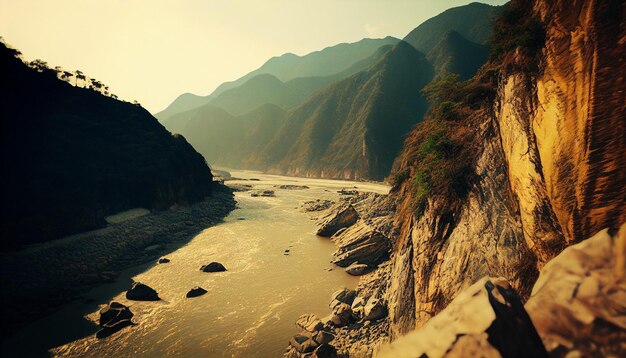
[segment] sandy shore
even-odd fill
[[[235,208],[235,202],[230,189],[224,188],[203,201],[189,206],[181,206],[166,211],[156,212],[112,225],[105,228],[29,247],[19,251],[0,254],[0,279],[3,326],[2,330],[6,334],[55,310],[65,303],[82,298],[80,294],[97,285],[115,280],[121,271],[131,267],[155,261],[161,256],[173,251],[185,244],[204,229],[218,223]]]

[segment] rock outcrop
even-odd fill
[[[545,30],[545,42],[535,58],[524,48],[518,48],[504,54],[500,61],[489,63],[484,69],[497,72],[493,85],[496,90],[493,99],[480,109],[474,109],[463,114],[474,142],[482,144],[474,149],[477,158],[472,168],[475,179],[463,199],[451,201],[445,196],[432,195],[427,198],[426,210],[419,215],[415,214],[413,201],[415,191],[410,153],[419,149],[420,144],[408,141],[397,163],[398,173],[406,173],[408,179],[392,191],[391,196],[400,200],[395,224],[399,234],[392,251],[393,270],[388,294],[391,335],[396,338],[422,325],[448,305],[458,293],[483,276],[504,276],[524,299],[528,297],[541,267],[566,247],[590,236],[604,227],[615,227],[626,220],[626,191],[622,188],[626,178],[626,132],[622,105],[625,82],[617,79],[626,77],[623,59],[625,30],[619,23],[620,6],[618,1],[551,1],[537,0],[531,3],[513,2],[512,9],[519,12],[518,19],[537,19]]]
[[[377,264],[388,258],[391,245],[390,240],[374,228],[363,221],[359,222],[336,234],[332,238],[338,248],[333,255],[333,263],[342,267],[347,267],[357,262],[372,266]]]
[[[618,231],[605,229],[588,239],[566,249],[543,267],[529,299],[525,306],[550,353],[556,356],[564,356],[570,352],[584,356],[623,356],[626,352],[626,223]]]
[[[352,225],[357,221],[359,217],[357,212],[352,205],[348,204],[346,205],[341,205],[330,210],[320,223],[320,227],[317,232],[317,235],[326,237],[330,237],[339,231]]]
[[[465,357],[470,356],[493,357],[547,357],[547,353],[539,336],[519,297],[506,280],[501,278],[483,278],[462,292],[441,312],[421,328],[403,336],[381,350],[379,357],[409,358],[418,357]]]

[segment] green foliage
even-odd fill
[[[410,174],[408,170],[402,170],[404,171],[397,172],[391,175],[387,180],[388,183],[394,188],[398,187],[402,184],[408,179]]]
[[[430,102],[431,106],[427,120],[418,126],[413,132],[407,145],[411,147],[410,156],[410,162],[413,169],[412,190],[414,211],[417,216],[422,215],[427,205],[427,199],[433,195],[440,195],[445,196],[453,200],[464,197],[467,193],[473,177],[473,159],[476,152],[471,127],[471,122],[474,116],[473,108],[484,104],[486,99],[493,95],[477,78],[462,83],[457,75],[449,75],[444,77],[439,81],[430,84],[423,90]]]
[[[491,49],[490,57],[492,61],[502,60],[507,54],[519,48],[523,49],[525,54],[528,58],[527,64],[531,64],[544,45],[546,36],[545,29],[540,20],[533,16],[532,10],[529,3],[525,1],[512,1],[501,15],[495,22],[492,37],[490,41]]]

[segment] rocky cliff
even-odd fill
[[[396,222],[399,232],[393,251],[391,283],[387,294],[391,334],[394,338],[422,325],[448,305],[460,291],[486,275],[506,277],[525,299],[528,295],[542,266],[567,246],[591,236],[605,227],[615,228],[626,220],[626,192],[623,188],[626,178],[626,127],[623,98],[626,68],[624,62],[626,30],[623,24],[624,6],[618,1],[556,1],[538,0],[531,3],[513,2],[498,23],[495,48],[500,50],[482,70],[483,79],[473,79],[483,85],[491,83],[495,91],[492,98],[484,99],[477,105],[468,101],[469,94],[460,101],[461,119],[441,121],[456,134],[468,130],[464,144],[481,143],[470,151],[470,185],[462,195],[450,196],[448,191],[429,190],[424,196],[423,171],[424,159],[418,155],[425,150],[423,128],[418,127],[409,139],[397,164],[398,182],[391,199],[400,201]]]

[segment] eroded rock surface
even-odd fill
[[[624,356],[626,352],[626,224],[616,233],[605,229],[588,239],[566,249],[543,268],[526,305],[527,310],[549,351],[555,355],[564,355],[568,352],[578,352],[583,356]]]
[[[347,204],[334,208],[321,220],[320,227],[317,232],[317,235],[326,237],[330,237],[336,233],[341,229],[346,228],[352,225],[357,221],[359,217],[357,212],[351,204]]]
[[[547,357],[547,353],[540,338],[522,304],[520,298],[505,279],[485,277],[462,292],[441,312],[420,329],[414,331],[400,338],[381,349],[379,357],[407,358],[422,357],[463,357],[470,356],[493,357]]]
[[[360,221],[345,230],[338,233],[331,238],[338,247],[337,251],[333,254],[333,263],[342,267],[347,267],[357,262],[368,265],[373,266],[388,258],[391,245],[390,240],[374,228],[363,221]]]

